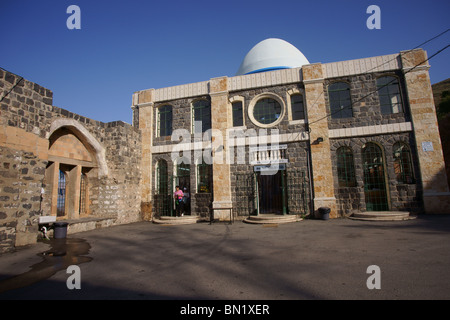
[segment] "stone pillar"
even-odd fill
[[[419,174],[423,185],[423,194],[424,208],[426,213],[450,213],[450,195],[445,167],[441,142],[435,108],[433,95],[428,71],[429,67],[427,60],[427,55],[425,51],[421,49],[401,52],[401,60],[404,73],[409,104],[419,160],[420,170]],[[418,67],[414,68],[417,64],[421,64]]]
[[[220,210],[220,208],[228,208],[232,206],[231,193],[230,166],[227,162],[227,150],[226,131],[230,126],[229,119],[231,119],[230,112],[228,105],[228,77],[221,77],[210,79],[211,112],[212,136],[213,176],[213,207],[215,216],[222,220],[229,220],[229,210]]]
[[[148,89],[134,94],[133,99],[133,103],[139,108],[139,119],[138,123],[141,131],[142,143],[142,153],[141,168],[142,172],[141,187],[141,219],[150,221],[152,218],[152,154],[151,150],[152,146],[153,138],[153,100],[154,89]]]
[[[49,191],[50,197],[50,215],[53,216],[57,216],[57,209],[58,191],[59,169],[59,162],[53,162],[46,170],[46,175],[48,175],[49,176],[45,178],[48,179],[48,184],[47,190]]]
[[[314,212],[317,216],[318,207],[329,207],[331,211],[329,216],[333,218],[337,217],[337,208],[334,187],[329,136],[327,114],[327,110],[325,100],[325,94],[323,86],[323,78],[322,65],[320,63],[307,65],[302,67],[307,112],[310,131],[310,148],[311,152],[313,189],[314,203]]]

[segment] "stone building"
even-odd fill
[[[0,69],[0,246],[0,253],[18,246],[35,243],[39,234],[39,219],[46,215],[69,223],[69,233],[141,220],[156,221],[178,213],[196,220],[209,220],[212,213],[215,218],[240,220],[267,215],[289,217],[315,216],[320,207],[329,207],[333,218],[366,211],[448,213],[450,200],[425,51],[419,49],[383,56],[331,63],[310,63],[298,49],[280,39],[268,39],[256,45],[247,55],[235,77],[217,77],[206,81],[165,88],[142,90],[132,95],[133,125],[121,121],[106,123],[90,119],[53,105],[51,90]],[[181,208],[176,205],[172,195],[178,184],[189,198]]]
[[[383,56],[331,63],[310,63],[299,50],[283,40],[267,39],[256,45],[246,56],[236,76],[215,78],[202,82],[136,92],[133,96],[134,125],[140,128],[142,136],[142,173],[141,198],[145,212],[157,218],[174,214],[172,195],[176,185],[188,190],[190,201],[184,208],[186,213],[208,221],[211,211],[216,218],[228,219],[230,207],[236,220],[268,213],[299,216],[316,215],[319,207],[331,208],[331,217],[347,216],[357,212],[377,211],[394,212],[398,211],[440,213],[449,211],[449,193],[429,76],[426,52],[420,49]]]
[[[60,220],[69,222],[69,232],[76,232],[116,224],[127,223],[140,220],[140,196],[138,192],[140,184],[140,172],[141,140],[139,130],[121,121],[105,123],[89,119],[52,105],[52,91],[6,71],[0,70],[0,95],[3,99],[0,106],[0,252],[8,251],[17,246],[36,243],[39,233],[39,216],[53,216]]]

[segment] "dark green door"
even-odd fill
[[[362,153],[363,159],[364,181],[364,188],[366,204],[366,211],[384,211],[389,210],[387,195],[385,176],[385,171],[382,151],[380,147],[374,143],[367,143],[363,148]]]

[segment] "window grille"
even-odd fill
[[[204,132],[211,128],[211,107],[209,101],[205,100],[199,100],[193,103],[193,110],[192,114],[193,118],[193,122],[192,126],[193,128],[193,132],[196,133]]]
[[[381,113],[386,114],[398,113],[402,112],[402,102],[398,78],[391,76],[385,76],[377,79],[377,88],[379,96]]]
[[[211,193],[212,175],[212,165],[206,164],[203,159],[202,163],[197,165],[197,192],[200,193]]]
[[[80,192],[79,209],[79,213],[82,214],[87,213],[86,210],[87,189],[87,179],[86,174],[82,173],[80,177]]]
[[[401,142],[396,142],[393,147],[394,153],[393,152],[394,162],[394,170],[396,177],[398,183],[403,184],[410,184],[414,183],[414,179],[412,166],[410,149],[405,143]]]
[[[364,180],[364,187],[366,202],[366,207],[367,211],[383,211],[388,210],[388,204],[386,190],[385,176],[383,156],[381,148],[377,145],[373,143],[367,143],[363,149],[363,158]]]
[[[348,83],[344,82],[337,82],[329,85],[328,87],[328,91],[330,107],[331,119],[345,118],[349,118],[353,116],[350,91],[350,87]]]
[[[243,126],[243,108],[242,101],[232,102],[232,107],[233,123],[233,127],[236,127]]]
[[[253,109],[253,115],[255,120],[262,124],[270,124],[276,121],[280,117],[282,110],[281,106],[279,102],[273,99],[269,98],[263,98],[256,103]]]
[[[172,135],[172,106],[168,105],[166,105],[159,108],[158,109],[158,134],[160,137],[164,136],[168,136]]]
[[[292,120],[304,120],[305,118],[305,114],[303,100],[303,96],[299,94],[295,94],[290,97],[291,101]]]
[[[168,193],[168,169],[167,162],[164,160],[159,160],[157,164],[157,175],[156,179],[157,183],[157,190],[158,194],[163,195]]]
[[[65,210],[66,190],[66,177],[65,173],[61,170],[59,172],[58,186],[57,205],[57,216],[65,216]]]
[[[356,186],[356,182],[354,162],[352,149],[348,147],[341,147],[336,151],[337,157],[337,163],[338,183],[339,187],[352,187]]]

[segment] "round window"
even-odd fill
[[[280,117],[282,112],[282,108],[279,102],[271,98],[263,98],[256,103],[253,109],[253,116],[256,121],[262,124],[271,124],[277,121]]]

